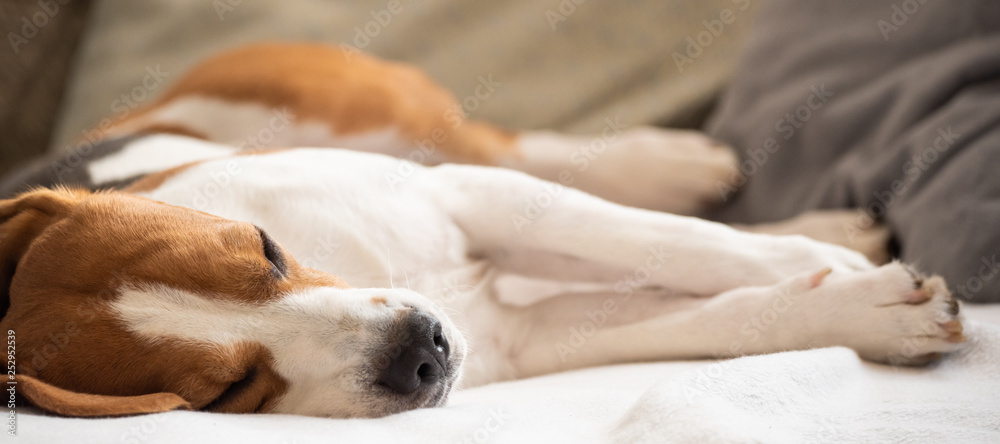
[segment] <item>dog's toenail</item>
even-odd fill
[[[958,320],[951,320],[946,322],[939,324],[943,330],[951,334],[962,333],[963,331],[963,327],[962,323]]]
[[[820,285],[825,278],[833,272],[832,268],[827,267],[813,275],[810,279],[810,288],[815,288]]]
[[[966,342],[967,338],[963,334],[959,333],[960,334],[954,334],[946,338],[946,342],[953,343],[961,343]]]
[[[959,304],[957,300],[953,298],[949,298],[948,300],[949,306],[948,312],[952,315],[956,315],[960,312],[960,308]]]

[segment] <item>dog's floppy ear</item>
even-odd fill
[[[83,417],[116,416],[157,413],[180,409],[191,409],[190,404],[178,395],[171,393],[159,393],[136,396],[110,396],[78,393],[62,389],[25,375],[19,373],[16,377],[18,391],[31,404],[45,411],[65,416]]]
[[[24,193],[12,199],[0,200],[0,319],[4,316],[10,306],[9,291],[11,282],[18,263],[36,237],[44,231],[50,224],[66,215],[73,207],[78,202],[90,192],[83,190],[59,189],[38,189]]]
[[[35,189],[8,200],[0,200],[0,299],[1,317],[6,315],[11,303],[10,294],[11,282],[21,260],[38,237],[43,235],[48,228],[70,214],[79,202],[90,195],[90,191],[61,188],[51,189]],[[187,401],[174,393],[160,393],[137,396],[113,396],[79,393],[63,389],[24,374],[17,374],[15,387],[22,400],[46,411],[67,416],[115,416],[161,412],[190,407]]]

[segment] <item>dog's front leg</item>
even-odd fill
[[[862,255],[844,248],[814,241],[801,236],[773,236],[742,232],[723,225],[698,219],[617,205],[579,191],[513,171],[494,168],[459,165],[443,165],[426,170],[417,180],[416,187],[452,218],[469,239],[469,255],[487,257],[501,270],[522,275],[570,281],[615,282],[625,275],[641,269],[648,273],[647,284],[692,294],[713,295],[737,287],[772,284],[799,272],[830,267],[836,270],[860,270],[874,267]]]
[[[683,359],[718,358],[829,346],[845,346],[854,349],[863,358],[873,361],[907,365],[925,363],[959,347],[964,340],[958,303],[952,298],[941,279],[916,276],[900,264],[895,263],[872,270],[830,274],[829,270],[797,275],[770,286],[738,288],[711,298],[666,301],[672,306],[664,309],[657,302],[623,293],[605,295],[595,300],[567,297],[554,298],[512,313],[508,334],[514,336],[508,353],[518,378],[577,368],[626,362]],[[648,314],[644,320],[627,322],[636,312]]]

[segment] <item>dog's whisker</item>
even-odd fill
[[[386,253],[387,261],[389,276],[389,282],[392,289],[395,289],[393,279],[393,268],[391,262],[390,251],[389,247],[386,247]]]

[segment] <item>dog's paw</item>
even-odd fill
[[[941,354],[955,350],[965,342],[959,303],[948,290],[943,279],[938,276],[927,278],[899,263],[894,263],[872,270],[849,273],[818,274],[797,278],[800,286],[805,285],[808,289],[795,297],[804,312],[805,329],[810,331],[814,346],[827,346],[838,345],[852,347],[863,359],[895,365],[923,365],[941,358]]]
[[[728,185],[738,172],[738,159],[731,148],[699,132],[645,127],[635,127],[627,130],[609,144],[606,153],[593,162],[590,173],[607,179],[604,189],[605,198],[623,204],[678,214],[696,214],[726,199],[731,193],[724,191],[727,186],[735,190],[736,185]]]

